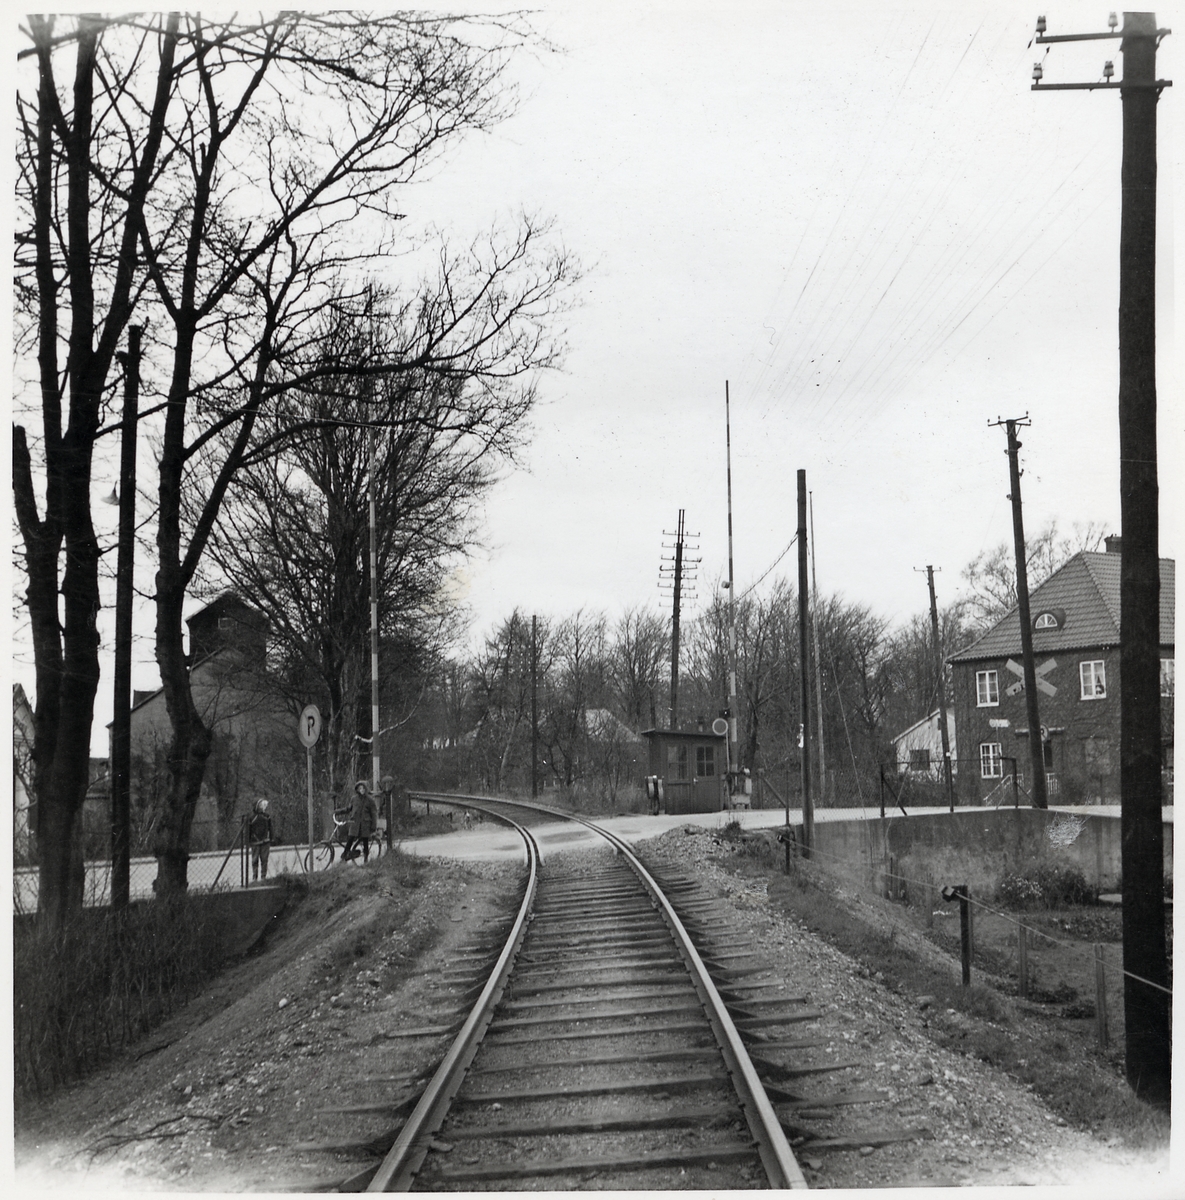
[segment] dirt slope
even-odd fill
[[[306,1191],[340,1182],[368,1163],[400,1121],[388,1106],[442,1053],[449,1039],[415,1032],[441,1026],[460,1008],[464,986],[457,974],[485,930],[506,919],[516,902],[519,868],[492,864],[412,860],[398,855],[365,868],[340,867],[314,879],[310,892],[289,909],[261,951],[235,965],[145,1042],[92,1078],[22,1116],[16,1134],[17,1188],[84,1186],[86,1194],[107,1189],[166,1191]],[[811,1154],[807,1175],[814,1187],[877,1187],[925,1184],[1123,1183],[1122,1195],[1166,1194],[1167,1152],[1131,1151],[1061,1125],[1032,1092],[1000,1070],[936,1043],[927,1024],[960,1018],[921,1009],[908,992],[887,987],[847,956],[772,905],[768,888],[727,868],[724,845],[702,830],[678,830],[640,848],[647,856],[697,874],[826,1013],[827,1055],[864,1060],[861,1071],[830,1076],[835,1086],[881,1089],[885,1103],[843,1115],[850,1126],[925,1124],[932,1137],[871,1150]]]
[[[515,908],[519,869],[485,864],[422,863],[396,855],[364,868],[338,867],[314,879],[310,892],[290,906],[263,948],[240,962],[131,1052],[83,1083],[22,1115],[16,1134],[17,1187],[62,1186],[183,1191],[302,1190],[344,1178],[367,1160],[356,1150],[291,1152],[291,1147],[311,1143],[364,1143],[383,1136],[396,1122],[390,1113],[329,1112],[391,1099],[392,1085],[382,1080],[420,1073],[439,1053],[448,1039],[392,1036],[441,1022],[441,974],[482,929]]]

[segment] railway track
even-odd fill
[[[606,830],[604,852],[542,863],[531,831],[508,816],[511,806],[473,799],[468,806],[516,825],[529,859],[523,898],[517,918],[458,1035],[368,1185],[369,1191],[442,1190],[696,1189],[785,1188],[806,1186],[745,1038],[793,1028],[819,1015],[786,991],[769,967],[713,947],[714,917],[686,881],[672,880],[686,920],[628,847]],[[705,962],[696,940],[715,956]],[[797,1098],[774,1086],[774,1097]],[[433,795],[433,803],[460,799]]]

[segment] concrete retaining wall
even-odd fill
[[[993,889],[1003,875],[1040,861],[1059,862],[1079,868],[1090,884],[1105,892],[1117,890],[1121,871],[1120,817],[1116,816],[1059,813],[1028,808],[931,813],[860,820],[815,822],[815,845],[821,865],[845,875],[861,885],[878,884],[892,860],[894,873],[905,878],[944,885],[966,883],[974,889]],[[1173,867],[1173,823],[1164,822],[1165,877],[1170,879]]]

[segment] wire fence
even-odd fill
[[[839,808],[872,811],[902,811],[970,806],[990,808],[1026,806],[1032,802],[1024,770],[1014,757],[996,756],[988,762],[980,758],[951,758],[949,781],[943,759],[926,754],[859,767],[828,767],[812,778],[811,789],[815,809]],[[802,807],[802,781],[792,772],[758,771],[753,807],[768,808],[784,806],[788,796],[791,807]],[[1051,797],[1057,796],[1056,777],[1046,774]]]
[[[265,869],[262,851],[251,844],[248,832],[249,817],[244,816],[229,847],[191,853],[187,865],[187,879],[189,892],[209,892],[249,887],[281,874],[305,871],[309,844],[268,844]],[[109,856],[87,858],[84,864],[83,907],[98,908],[110,905],[113,862]],[[38,906],[39,872],[36,862],[14,866],[13,878],[14,911],[19,914],[36,912]],[[158,865],[155,856],[137,855],[130,859],[129,890],[131,901],[149,899],[154,896]]]
[[[813,847],[809,860],[849,887],[862,877],[865,891],[900,904],[902,913],[944,949],[963,956],[968,968],[991,975],[1021,999],[1059,1006],[1062,1017],[1094,1020],[1100,1045],[1107,1046],[1111,1023],[1108,1014],[1122,1014],[1125,978],[1171,997],[1172,988],[1123,968],[1119,909],[1103,905],[1054,905],[1043,911],[1008,911],[957,882],[947,883],[903,875],[892,855],[871,866]],[[961,906],[965,902],[968,914],[967,940],[961,928]],[[1171,920],[1167,923],[1170,981],[1172,967]]]

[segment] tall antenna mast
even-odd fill
[[[739,770],[738,753],[736,676],[737,672],[737,644],[732,515],[730,417],[729,383],[726,379],[726,447],[728,546],[729,640],[728,759],[727,768],[729,803],[736,790],[735,780]]]

